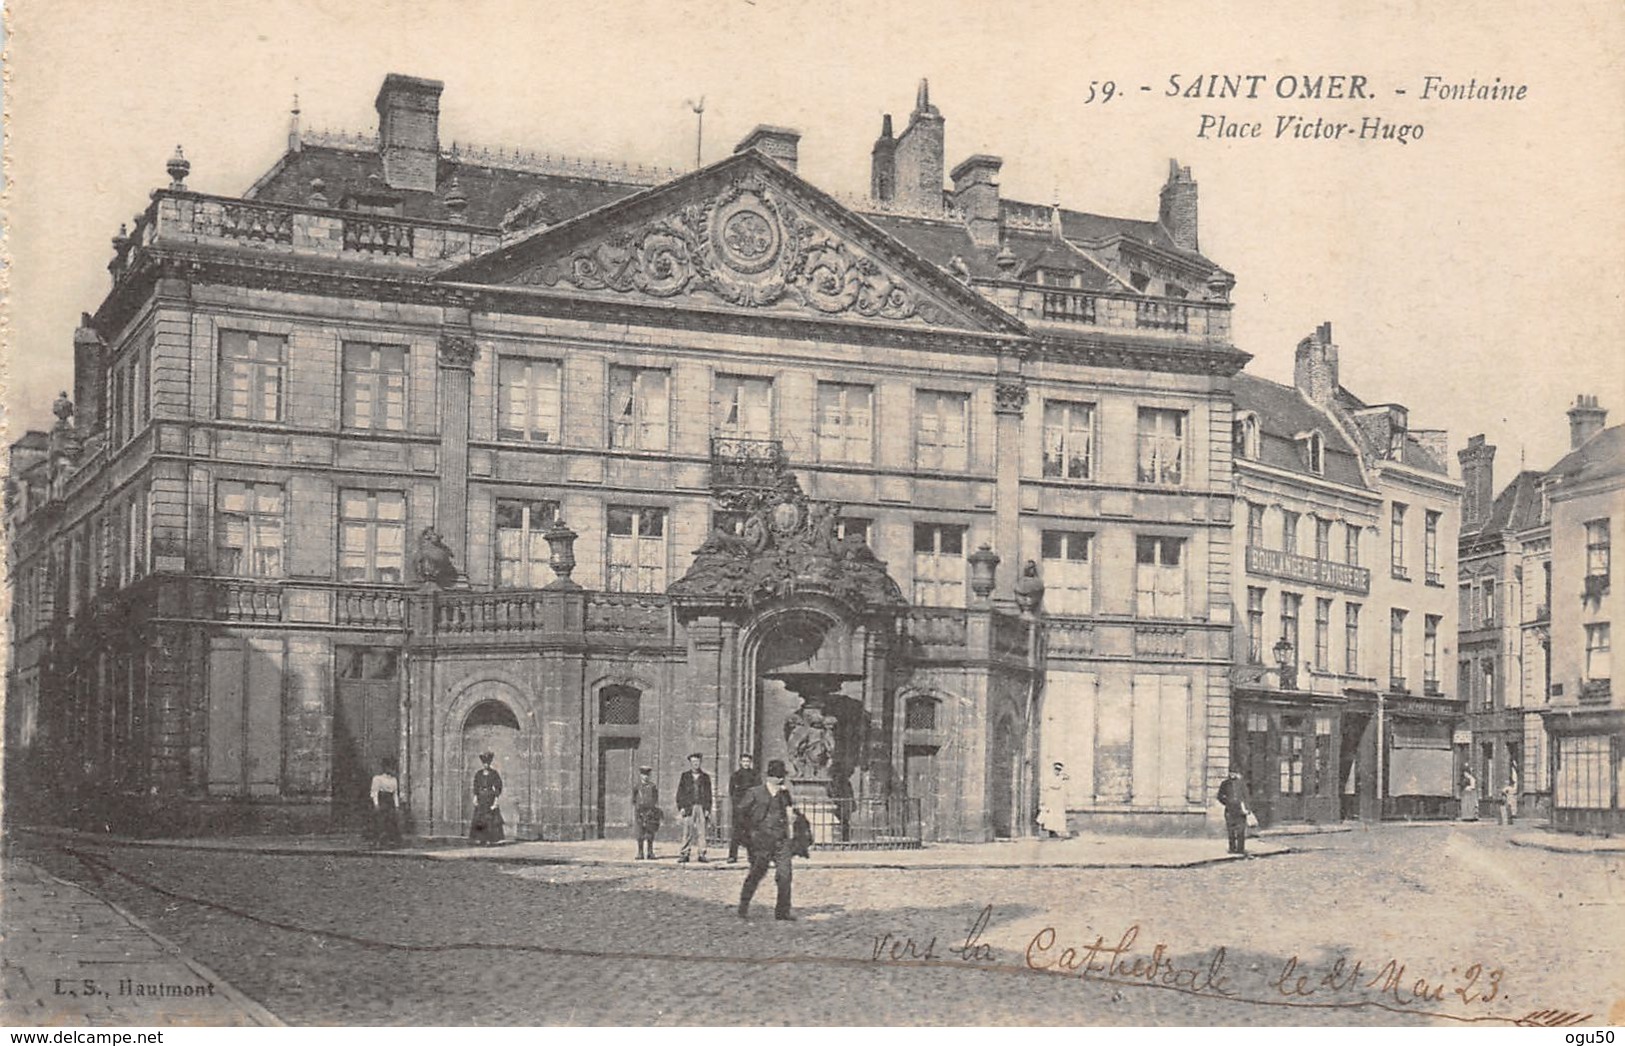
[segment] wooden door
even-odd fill
[[[936,840],[938,828],[937,819],[938,789],[937,762],[938,748],[934,746],[912,746],[905,746],[905,793],[908,798],[918,800],[922,840]]]
[[[999,721],[995,729],[988,792],[988,806],[993,836],[997,838],[1012,838],[1014,827],[1013,808],[1015,799],[1016,739],[1013,723],[1008,716]]]
[[[399,746],[398,657],[394,649],[340,646],[336,648],[336,690],[331,781],[335,822],[348,827],[364,823],[370,811],[370,782],[385,760],[397,759]]]
[[[638,779],[639,749],[637,740],[625,738],[606,738],[600,740],[597,783],[599,837],[604,838],[633,838],[635,834],[631,793]],[[663,805],[668,805],[662,795]]]

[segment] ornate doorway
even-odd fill
[[[475,772],[481,767],[480,754],[488,751],[494,754],[493,766],[502,777],[504,788],[497,805],[501,811],[507,833],[511,839],[521,822],[520,799],[526,776],[523,772],[520,727],[514,712],[500,700],[487,699],[476,705],[465,718],[462,731],[460,782],[461,794],[461,821],[465,831],[472,818],[474,802],[471,784]]]

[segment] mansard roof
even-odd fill
[[[1241,372],[1232,379],[1232,390],[1237,418],[1249,412],[1257,416],[1260,427],[1259,461],[1263,464],[1304,475],[1315,475],[1303,459],[1298,440],[1301,435],[1318,430],[1324,441],[1324,471],[1318,478],[1352,487],[1368,488],[1357,450],[1345,436],[1342,427],[1293,387]]]
[[[1494,500],[1489,513],[1482,525],[1475,529],[1462,528],[1463,537],[1488,538],[1504,533],[1526,530],[1540,525],[1542,498],[1540,486],[1546,474],[1536,470],[1524,470],[1518,474]]]

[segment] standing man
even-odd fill
[[[792,853],[796,810],[789,790],[785,785],[786,770],[783,761],[775,759],[768,762],[764,783],[747,792],[742,804],[742,819],[746,825],[750,867],[743,885],[738,910],[739,918],[747,918],[750,902],[770,863],[774,865],[777,889],[775,920],[791,921]]]
[[[741,810],[744,798],[749,791],[761,784],[761,776],[754,768],[753,756],[747,753],[741,756],[739,768],[731,774],[729,785],[729,794],[731,802],[732,822],[728,858],[730,864],[737,863],[739,849],[745,829],[741,816]]]
[[[637,833],[638,851],[637,859],[655,859],[654,845],[655,837],[662,818],[659,802],[659,789],[651,778],[652,767],[642,765],[639,769],[640,777],[632,792],[632,802]]]
[[[702,769],[702,754],[697,752],[688,755],[689,769],[681,775],[677,793],[677,808],[683,823],[683,839],[678,863],[688,863],[692,852],[697,847],[699,863],[706,863],[707,831],[712,812],[713,794],[711,778]]]
[[[1218,788],[1217,799],[1223,806],[1229,846],[1227,851],[1233,854],[1245,855],[1248,810],[1246,805],[1244,789],[1240,773],[1232,769]]]

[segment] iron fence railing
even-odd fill
[[[795,806],[808,818],[815,850],[912,849],[920,847],[923,840],[920,798],[906,797],[880,798],[831,798],[817,793],[817,786],[791,785]],[[725,798],[718,801],[717,816],[711,823],[708,834],[711,847],[726,847],[732,835],[733,823],[731,801]]]

